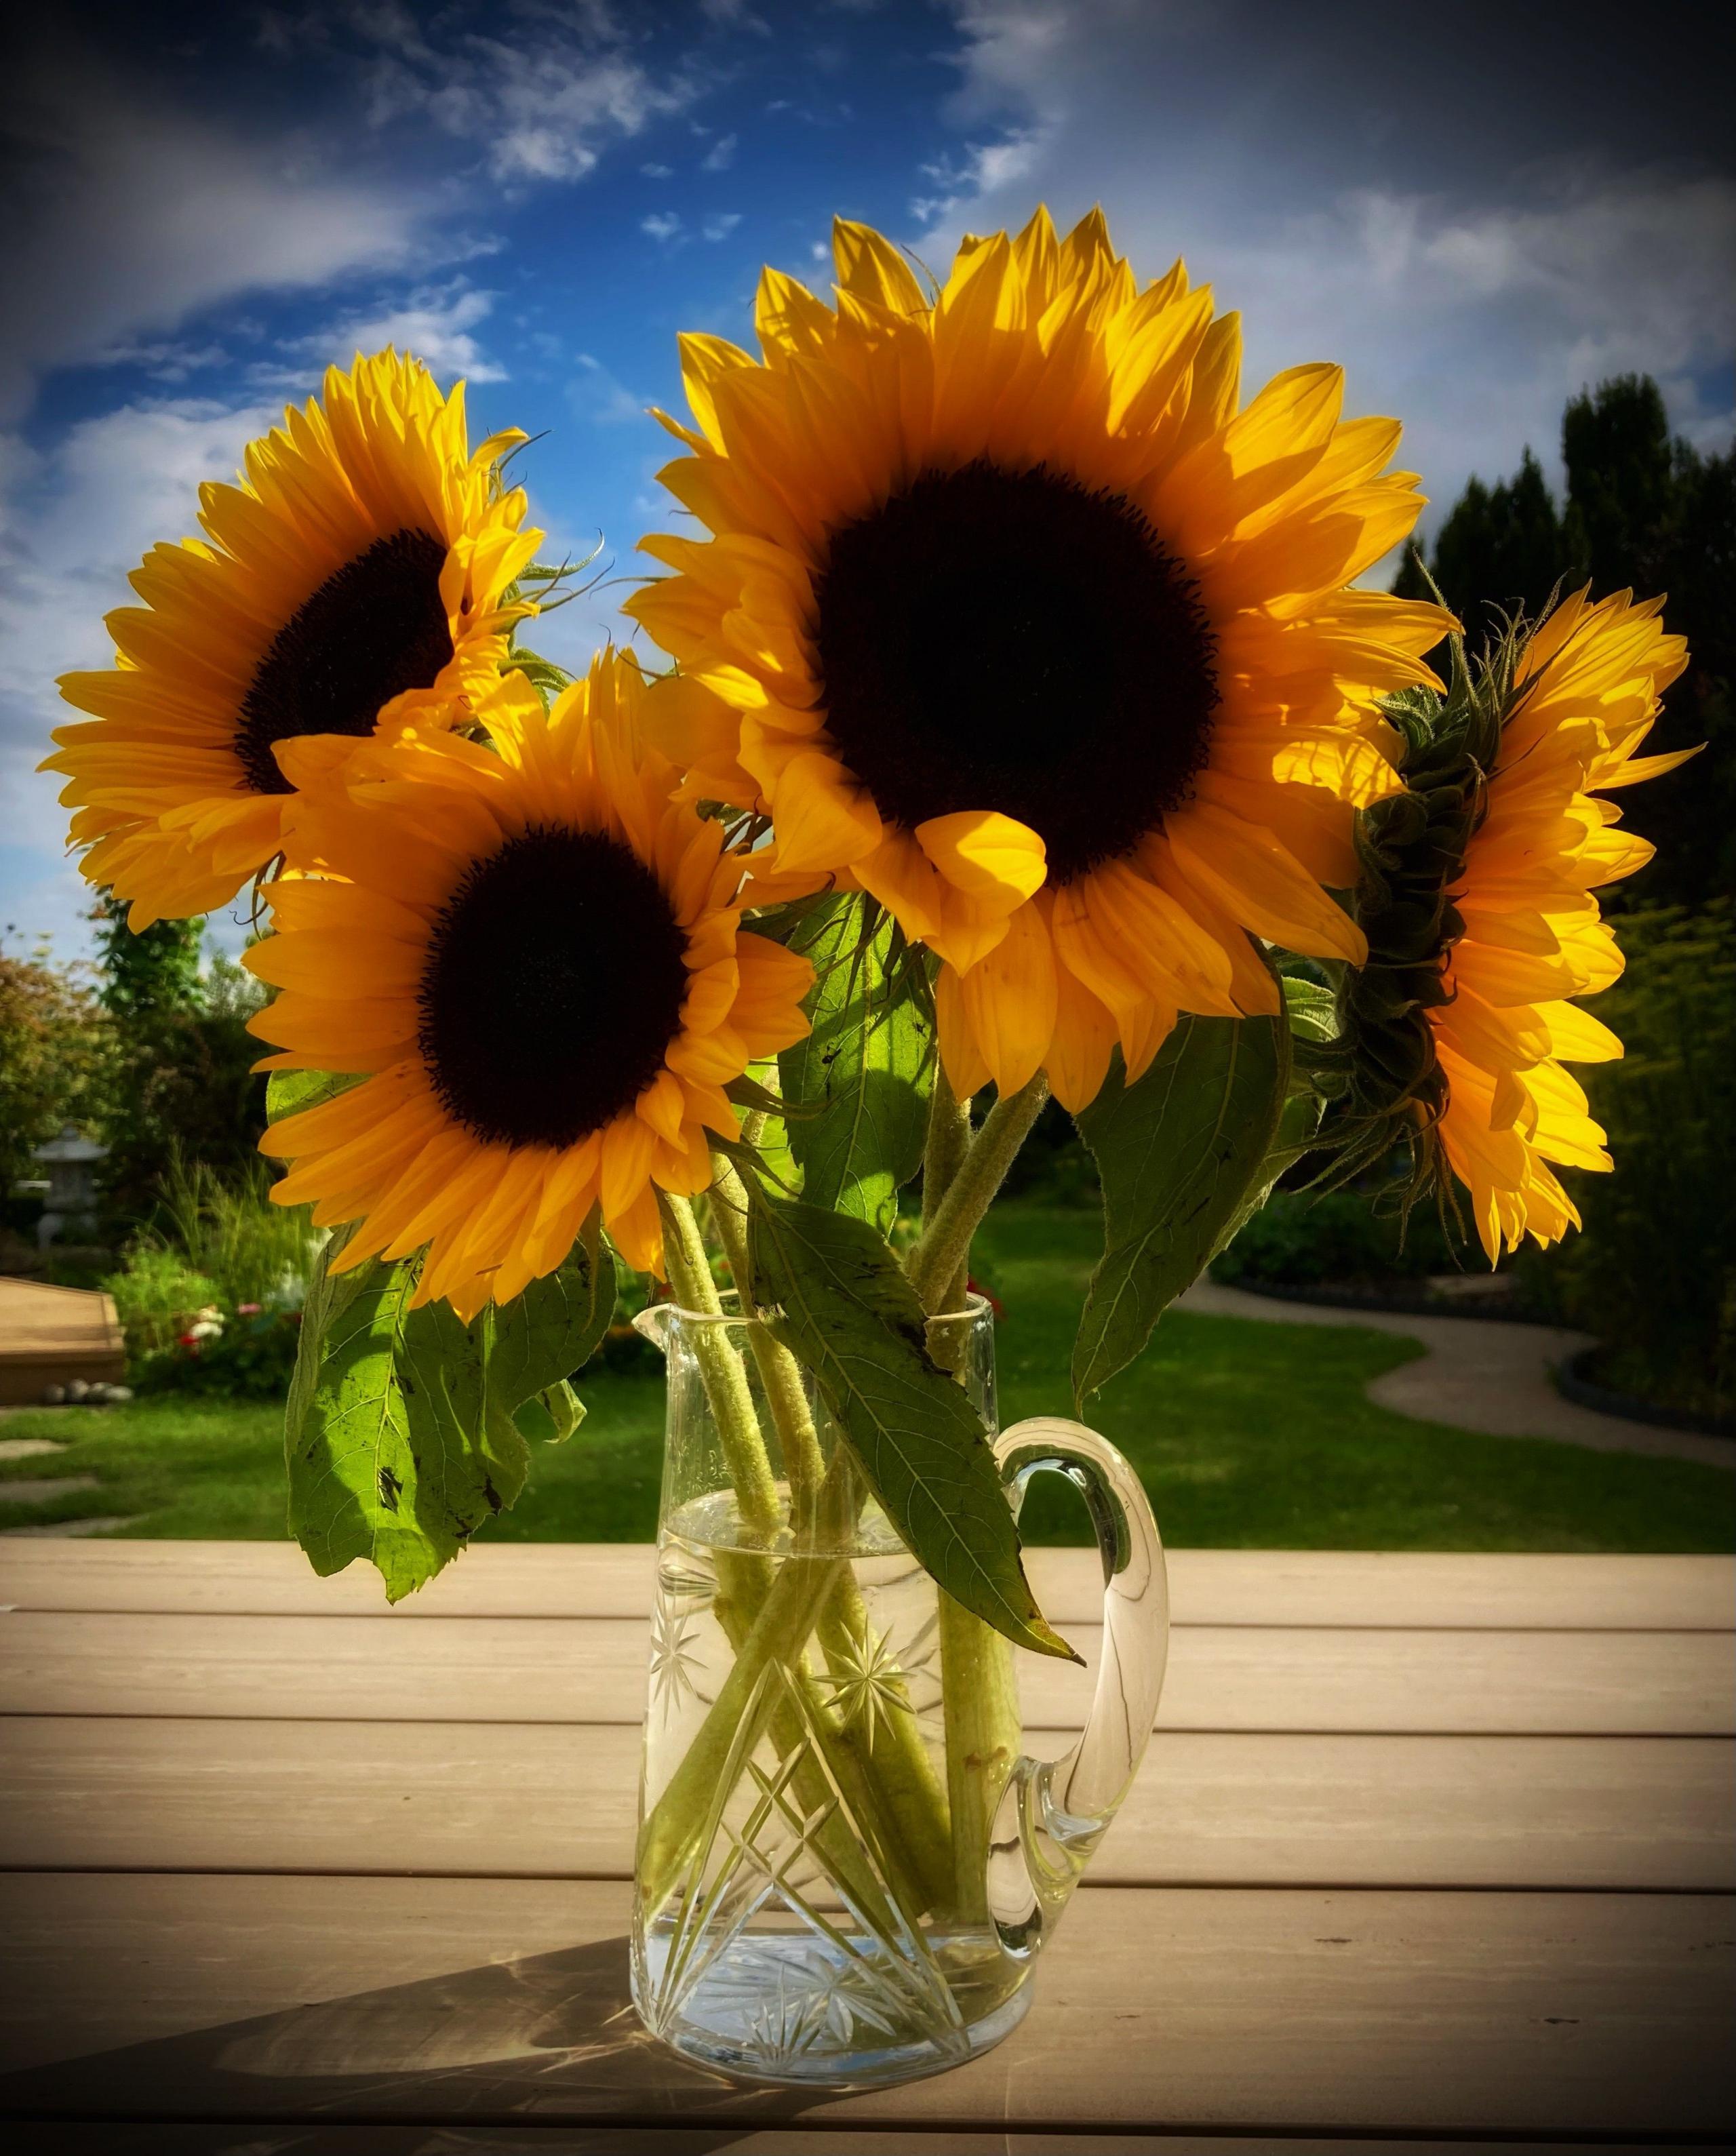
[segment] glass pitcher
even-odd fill
[[[644,1751],[633,1940],[633,1997],[647,2028],[683,2055],[746,2079],[845,2090],[881,2086],[953,2066],[1000,2041],[1028,2010],[1034,1959],[1129,1787],[1154,1722],[1168,1645],[1163,1548],[1140,1481],[1111,1445],[1076,1423],[1041,1416],[995,1435],[993,1317],[980,1296],[962,1314],[929,1321],[930,1352],[963,1383],[984,1417],[1014,1510],[1032,1475],[1061,1473],[1083,1493],[1099,1538],[1106,1588],[1095,1698],[1082,1737],[1058,1760],[1023,1753],[1014,1650],[934,1584],[874,1502],[805,1374],[758,1321],[656,1305],[634,1322],[667,1360],[667,1431]]]

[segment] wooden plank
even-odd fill
[[[643,1715],[647,1627],[638,1620],[429,1619],[388,1636],[368,1619],[106,1614],[18,1612],[0,1619],[0,1712],[33,1714],[205,1716],[306,1719],[634,1722]],[[1174,1635],[1159,1726],[1184,1729],[1713,1736],[1736,1730],[1732,1639],[1715,1634],[1317,1630],[1191,1626]],[[1027,1719],[1035,1727],[1077,1727],[1090,1702],[1090,1675],[1050,1659],[1020,1656]],[[1098,1628],[1071,1625],[1068,1634],[1090,1663],[1098,1647]]]
[[[1338,2138],[1132,2134],[1067,2133],[834,2128],[822,2116],[798,2129],[739,2132],[650,2127],[434,2128],[413,2144],[393,2139],[389,2156],[814,2156],[817,2148],[827,2156],[1345,2156],[1345,2144]],[[385,2156],[378,2127],[271,2127],[261,2124],[137,2126],[105,2123],[100,2125],[60,2124],[42,2129],[38,2148],[54,2156]],[[1656,2156],[1656,2143],[1492,2142],[1478,2138],[1476,2156],[1538,2156],[1542,2147],[1559,2156]],[[1461,2141],[1357,2138],[1353,2156],[1463,2156]]]
[[[13,1875],[1,1884],[0,2104],[16,2116],[508,2122],[788,2128],[818,2118],[836,2126],[1266,2133],[1594,2137],[1723,2131],[1736,2094],[1721,1977],[1728,1969],[1732,1928],[1723,1897],[1108,1889],[1081,1898],[1045,1952],[1032,2016],[1000,2049],[955,2072],[891,2091],[834,2101],[744,2088],[686,2068],[637,2028],[626,1993],[627,1888],[615,1882]]]
[[[1175,1550],[1168,1554],[1176,1623],[1482,1629],[1728,1630],[1736,1625],[1736,1559],[1715,1556]],[[116,1540],[70,1549],[0,1541],[0,1604],[38,1610],[378,1616],[403,1622],[433,1616],[629,1617],[649,1614],[655,1558],[648,1545],[477,1545],[418,1594],[388,1609],[375,1573],[362,1563],[322,1581],[289,1543]],[[1035,1549],[1027,1553],[1040,1598],[1057,1624],[1091,1622],[1101,1611],[1101,1572],[1090,1549]]]
[[[799,2129],[737,2132],[657,2127],[434,2128],[413,2144],[393,2139],[389,2156],[814,2156],[817,2148],[827,2156],[1346,2156],[1343,2141],[1297,2138],[1117,2133],[1111,2142],[1100,2134],[909,2130],[896,2127],[864,2131],[832,2128],[823,2116]],[[37,2148],[53,2156],[385,2156],[378,2127],[271,2127],[261,2124],[136,2126],[105,2123],[100,2125],[59,2124],[42,2129]],[[1492,2142],[1478,2138],[1476,2156],[1537,2156],[1545,2148],[1555,2156],[1656,2156],[1656,2143]],[[1353,2156],[1463,2156],[1461,2141],[1357,2138]]]
[[[0,1866],[18,1868],[628,1877],[633,1859],[639,1742],[634,1729],[547,1724],[336,1723],[259,1721],[59,1719],[11,1722],[0,1763]],[[1132,1796],[1086,1876],[1092,1886],[1167,1884],[1695,1890],[1736,1890],[1736,1748],[1723,1739],[1318,1737],[1163,1733],[1156,1738]],[[1062,1748],[1063,1733],[1032,1732],[1026,1742],[1039,1754]]]

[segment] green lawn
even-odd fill
[[[1386,1334],[1171,1314],[1145,1356],[1093,1404],[1093,1419],[1139,1468],[1167,1540],[1176,1546],[1718,1552],[1736,1545],[1736,1476],[1690,1463],[1589,1452],[1560,1444],[1481,1436],[1415,1421],[1369,1404],[1364,1385],[1420,1351]],[[0,1465],[0,1498],[8,1480],[95,1473],[103,1486],[42,1507],[0,1503],[0,1527],[85,1514],[140,1516],[131,1533],[158,1537],[275,1537],[283,1532],[280,1415],[275,1407],[160,1395],[116,1409],[24,1409],[3,1418],[6,1437],[56,1437],[67,1450]],[[583,1383],[588,1419],[568,1445],[539,1448],[526,1498],[487,1530],[493,1540],[643,1540],[654,1533],[660,1466],[661,1385],[656,1374],[600,1373]],[[1091,1213],[1009,1204],[992,1220],[982,1242],[986,1269],[1007,1310],[999,1342],[1003,1422],[1044,1410],[1071,1413],[1066,1373],[1072,1327],[1097,1247]],[[1043,1543],[1087,1540],[1082,1511],[1065,1491],[1039,1484],[1026,1516],[1028,1538]]]

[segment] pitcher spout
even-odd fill
[[[667,1354],[669,1330],[675,1312],[675,1306],[670,1302],[649,1305],[630,1320],[633,1328],[663,1353]]]

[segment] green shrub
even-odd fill
[[[190,1162],[177,1155],[163,1180],[160,1216],[167,1231],[161,1239],[179,1248],[193,1267],[218,1281],[226,1305],[300,1309],[320,1235],[310,1227],[306,1209],[278,1207],[269,1199],[270,1181],[261,1163],[240,1177],[223,1178],[203,1162]]]
[[[1624,914],[1620,932],[1629,963],[1624,978],[1597,1001],[1596,1010],[1626,1043],[1624,1060],[1579,1070],[1616,1163],[1612,1174],[1571,1178],[1585,1229],[1548,1255],[1543,1267],[1565,1316],[1607,1343],[1610,1380],[1696,1414],[1736,1414],[1736,911],[1725,901],[1703,908],[1653,907]]]
[[[317,1238],[303,1209],[274,1206],[262,1169],[228,1182],[205,1164],[172,1159],[157,1210],[157,1224],[133,1238],[124,1269],[105,1281],[126,1329],[131,1376],[141,1389],[180,1389],[247,1398],[279,1397],[285,1391],[295,1360],[300,1311]]]
[[[285,1397],[295,1359],[300,1327],[300,1312],[254,1309],[242,1312],[219,1311],[215,1316],[198,1320],[189,1332],[161,1350],[141,1358],[134,1373],[134,1382],[141,1392],[183,1391],[235,1398],[268,1399]]]
[[[1394,1208],[1377,1204],[1374,1194],[1350,1188],[1322,1194],[1278,1190],[1212,1265],[1212,1276],[1224,1282],[1258,1281],[1301,1286],[1327,1283],[1369,1283],[1395,1280],[1420,1281],[1430,1274],[1452,1271],[1456,1265],[1436,1216],[1426,1205],[1415,1208],[1402,1229]]]
[[[124,1269],[105,1278],[101,1285],[114,1299],[131,1363],[170,1348],[205,1309],[221,1307],[222,1291],[216,1280],[193,1268],[182,1251],[152,1243],[142,1243],[129,1250]]]

